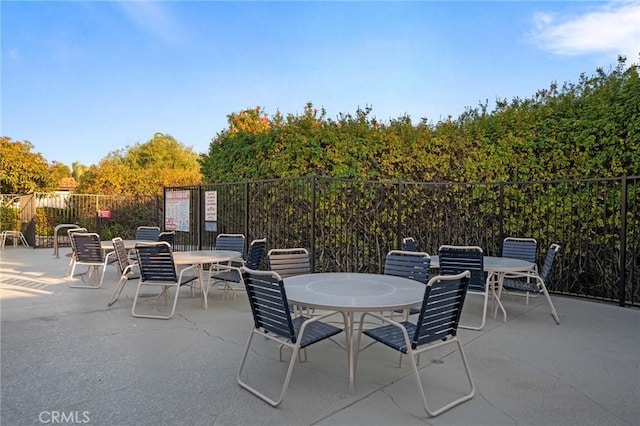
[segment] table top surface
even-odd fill
[[[174,263],[179,264],[215,263],[243,258],[240,252],[227,250],[194,250],[192,251],[177,251],[173,253]]]
[[[535,264],[531,262],[520,259],[506,257],[488,256],[484,256],[484,270],[487,272],[519,272],[531,270],[535,268]],[[433,268],[439,268],[439,256],[431,256],[430,266]]]
[[[131,249],[135,248],[135,245],[139,243],[153,243],[153,241],[143,240],[123,240],[124,245],[126,249]],[[113,250],[113,244],[112,240],[101,240],[101,248],[104,250]]]
[[[410,279],[388,275],[357,273],[315,273],[288,277],[283,280],[289,302],[313,308],[349,311],[365,311],[399,309],[405,308],[421,304],[424,296],[425,284]]]

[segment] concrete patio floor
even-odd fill
[[[433,419],[425,414],[408,361],[398,368],[398,354],[378,344],[360,353],[355,395],[349,395],[345,352],[329,341],[310,347],[308,362],[297,363],[285,401],[274,409],[239,387],[235,376],[252,321],[245,293],[239,293],[236,300],[222,300],[220,291],[209,293],[209,310],[202,310],[200,296],[193,297],[183,288],[175,316],[169,320],[137,319],[130,312],[135,281],[129,282],[119,301],[110,308],[106,305],[118,278],[117,267],[108,268],[103,287],[97,290],[71,289],[64,279],[68,249],[62,249],[60,259],[52,257],[52,250],[9,247],[0,252],[1,366],[0,424],[9,426],[69,423],[96,425],[454,425],[494,426],[507,425],[639,425],[640,421],[640,310],[552,295],[562,324],[556,326],[542,298],[533,299],[527,307],[522,299],[503,298],[509,316],[507,323],[489,317],[482,331],[460,330],[476,387],[475,398]],[[452,344],[421,357],[421,371],[426,390],[435,405],[466,390],[459,357]],[[258,340],[249,380],[277,391],[272,375],[283,373],[288,363],[279,363],[275,346]],[[479,297],[469,296],[462,321],[478,321],[481,305]]]

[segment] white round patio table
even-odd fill
[[[208,303],[207,296],[208,290],[204,280],[203,266],[204,264],[225,262],[242,258],[240,252],[224,250],[192,250],[194,251],[173,252],[173,261],[176,266],[183,265],[192,265],[196,266],[196,270],[200,284],[201,293],[203,301],[203,308],[208,309]],[[137,243],[143,244],[155,242],[140,240],[125,240],[125,248],[129,249],[133,249]],[[125,280],[115,290],[110,303],[111,304],[116,300],[126,282]],[[112,242],[104,241],[101,244],[103,250],[107,250],[108,244],[111,244],[111,249],[113,249]]]
[[[151,243],[153,243],[153,241],[145,240],[123,240],[123,242],[125,249],[129,250],[134,249],[136,244]],[[101,240],[101,249],[104,251],[113,250],[114,248],[112,240]]]
[[[208,309],[208,287],[204,282],[203,264],[212,264],[231,261],[232,260],[242,260],[242,255],[240,252],[227,250],[193,250],[191,251],[177,251],[173,252],[173,256],[174,264],[179,265],[195,265],[198,273],[203,301],[203,308]]]
[[[389,275],[375,274],[335,272],[337,273],[326,273],[308,274],[289,277],[283,280],[288,301],[293,304],[311,308],[344,312],[347,316],[348,324],[345,324],[346,345],[348,361],[349,377],[349,393],[354,394],[353,345],[353,327],[354,323],[353,314],[357,312],[376,312],[406,309],[421,304],[424,296],[425,284],[410,279]]]

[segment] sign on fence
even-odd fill
[[[170,230],[186,232],[189,232],[189,216],[190,192],[180,190],[178,191],[166,191],[165,204],[165,229]]]
[[[217,222],[217,191],[205,191],[205,222]]]

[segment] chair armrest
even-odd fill
[[[178,281],[181,282],[182,280],[183,274],[187,271],[195,269],[198,265],[190,265],[192,266],[188,266],[181,269],[179,274]]]
[[[238,268],[240,268],[244,266],[246,262],[242,259],[233,259],[227,264],[229,265]]]
[[[503,278],[526,278],[541,279],[537,271],[533,270],[529,270],[531,271],[513,272],[505,273]]]
[[[106,254],[104,258],[105,260],[105,264],[109,264],[116,261],[118,259],[112,260],[111,261],[111,257],[116,255],[115,251],[111,251],[107,253]]]
[[[387,317],[371,312],[364,312],[361,316],[360,320],[360,324],[364,324],[364,321],[363,321],[366,316],[371,316],[384,322],[404,330],[406,335],[406,329],[403,325],[396,321]],[[407,337],[408,339],[408,334]]]
[[[132,263],[126,266],[122,273],[122,275],[126,275],[133,271],[133,267],[138,267],[137,261],[136,263]]]
[[[215,276],[215,272],[232,271],[238,272],[241,276],[244,263],[239,266],[237,266],[229,264],[219,263],[214,263],[216,264],[212,264],[212,266],[209,271],[210,278]]]
[[[408,348],[411,347],[411,343],[406,327],[394,320],[372,312],[365,312],[360,317],[358,333],[361,334],[363,333],[364,320],[366,316],[371,316],[382,321],[383,323],[387,323],[401,330],[406,344]]]

